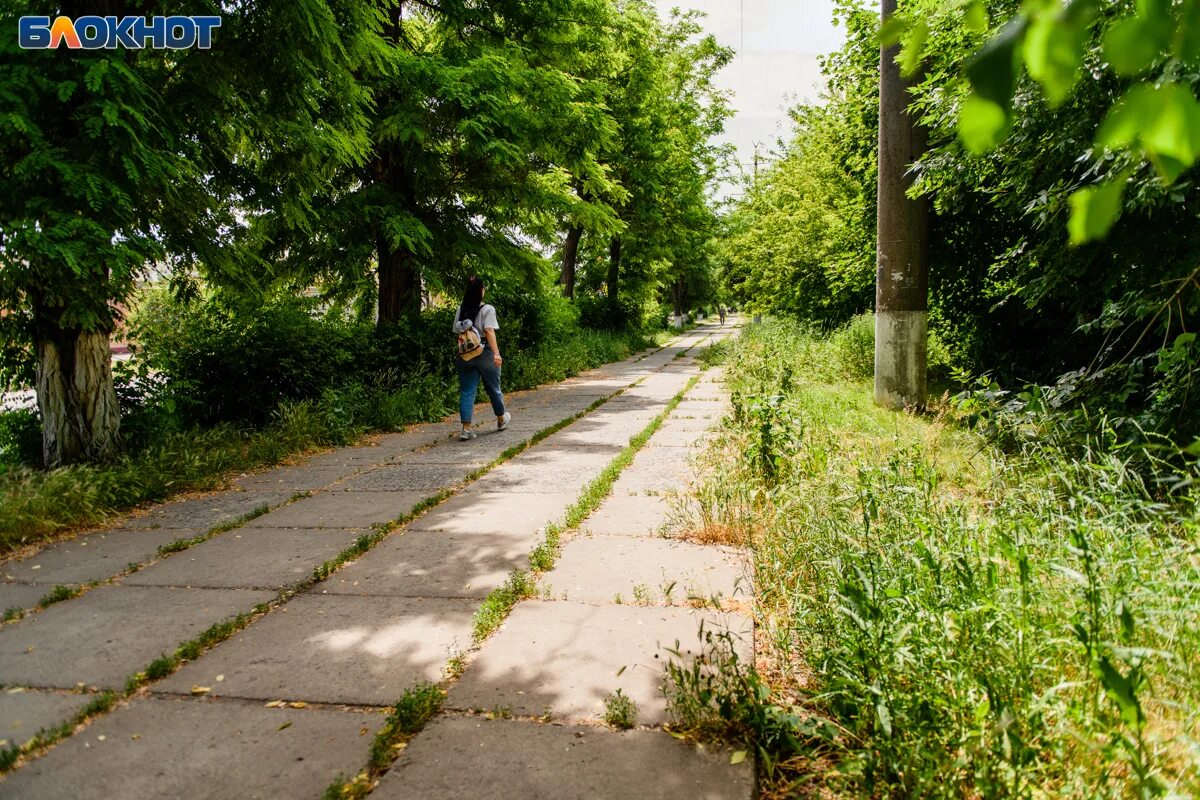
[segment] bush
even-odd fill
[[[183,424],[212,424],[219,421],[265,422],[281,400],[317,399],[323,391],[347,382],[377,363],[370,327],[335,318],[320,318],[311,299],[283,296],[252,309],[237,307],[212,294],[186,304],[173,300],[164,288],[147,293],[128,322],[144,381],[153,369],[167,377],[160,390],[167,397],[152,401],[180,416]]]
[[[867,312],[854,317],[844,326],[828,337],[843,376],[851,379],[864,380],[871,379],[874,373],[875,321],[873,313]],[[951,353],[934,330],[929,330],[927,338],[927,374],[930,382],[941,382],[949,379],[951,367]]]
[[[0,470],[24,466],[37,467],[42,465],[42,432],[40,420],[37,412],[27,409],[0,412]]]

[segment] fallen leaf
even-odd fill
[[[211,691],[211,687],[200,686],[198,685],[193,685],[191,688],[191,695],[202,695],[207,693]]]
[[[305,708],[307,705],[307,703],[302,701],[295,701],[287,704],[292,708]]]
[[[140,738],[140,734],[132,734],[131,737],[132,740],[139,740]]]
[[[733,752],[730,759],[730,764],[737,764],[742,762],[745,760],[747,753],[743,750],[739,750]]]
[[[288,722],[283,723],[277,730],[281,731],[289,727],[293,724],[291,721],[286,721]]]
[[[99,735],[97,738],[98,741],[104,741],[106,740],[106,736],[104,735]]]
[[[218,682],[222,682],[225,678],[224,674],[219,674],[221,675],[216,676],[216,681]]]
[[[21,693],[25,691],[25,687],[14,687],[7,690],[6,691],[7,694],[12,694]]]
[[[363,726],[360,730],[360,736],[367,735],[369,732],[369,728],[365,726]]]
[[[282,700],[274,700],[266,703],[264,707],[271,708],[278,708],[282,707],[287,704]]]
[[[29,568],[32,570],[39,570],[41,569],[41,565],[33,565]]]
[[[32,653],[35,649],[33,645],[29,645],[25,650],[25,653]]]

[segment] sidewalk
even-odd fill
[[[428,425],[382,437],[371,447],[344,448],[239,481],[238,491],[164,505],[117,528],[50,547],[32,558],[4,565],[3,600],[44,593],[55,584],[113,580],[0,629],[0,734],[22,741],[37,730],[66,720],[100,689],[121,690],[129,678],[207,629],[240,614],[260,613],[251,624],[0,781],[0,797],[319,797],[334,776],[361,770],[382,709],[419,681],[442,679],[448,660],[472,648],[471,619],[485,595],[523,567],[547,524],[560,519],[582,490],[697,372],[693,362],[675,357],[716,331],[705,326],[643,359],[633,359],[513,398],[514,429],[463,444],[449,440],[453,424]],[[571,640],[591,617],[613,611],[581,601],[523,603],[478,654],[449,695],[448,707],[459,711],[431,724],[377,789],[386,798],[391,776],[407,772],[410,755],[468,717],[472,692],[550,702],[553,720],[595,722],[593,693],[619,686],[604,673],[617,657],[654,658],[645,635],[621,650],[582,640],[578,658],[595,664],[594,679],[581,691],[553,685],[553,653],[533,657],[552,679],[511,675],[498,666],[513,641],[527,663],[534,652],[522,631],[562,629]],[[617,606],[626,633],[635,626],[692,641],[698,612],[688,609]],[[389,535],[323,581],[313,582],[313,570],[329,560],[346,556],[359,538],[448,492],[452,497]],[[631,558],[641,565],[691,564],[707,576],[710,567],[679,543],[638,544],[660,550],[625,553],[615,536],[602,558]],[[626,391],[468,484],[463,482],[521,440],[571,418],[622,389]],[[692,751],[649,728],[624,735],[588,728],[622,743],[657,736],[637,752]],[[647,722],[661,721],[662,711],[646,692],[649,669],[626,671]],[[159,546],[227,525],[235,526],[168,557],[157,556]],[[702,436],[701,424],[684,425],[675,434],[663,427],[665,449]],[[732,592],[733,561],[723,561],[710,587]],[[559,570],[588,555],[571,549],[589,540],[582,536],[565,547]],[[730,773],[725,764],[704,764],[717,775]],[[663,480],[660,462],[644,480]],[[656,616],[658,629],[630,616]],[[559,576],[591,585],[593,578]],[[680,766],[685,777],[700,766]]]

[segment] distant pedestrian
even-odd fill
[[[496,416],[498,430],[505,430],[509,425],[512,415],[506,411],[500,386],[502,359],[499,350],[496,332],[499,328],[495,307],[483,303],[485,292],[485,282],[478,276],[470,276],[463,299],[456,313],[453,330],[458,337],[458,353],[455,360],[460,389],[460,418],[462,429],[458,439],[465,441],[475,438],[475,433],[471,430],[474,404],[481,379]]]
[[[720,324],[722,327],[725,323],[726,315],[726,308],[722,305],[718,305],[718,312]]]

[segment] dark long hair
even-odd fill
[[[472,275],[468,280],[462,303],[460,307],[459,320],[474,320],[482,305],[483,293],[485,284],[481,277]]]

